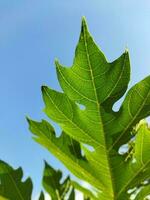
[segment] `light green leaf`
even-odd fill
[[[26,181],[22,182],[23,173],[21,168],[19,168],[16,170],[15,170],[10,166],[6,163],[0,160],[0,196],[4,197],[4,199],[15,200],[31,200],[32,187],[32,183],[30,178],[29,177]]]
[[[98,192],[98,199],[105,200],[122,200],[129,199],[130,195],[126,192],[134,186],[136,186],[148,176],[146,172],[141,173],[139,181],[137,178],[137,172],[141,170],[140,159],[142,154],[142,163],[148,163],[150,156],[148,147],[146,141],[143,139],[143,146],[139,145],[139,140],[141,140],[141,134],[146,134],[145,130],[139,129],[135,143],[135,151],[134,158],[127,159],[126,155],[121,155],[117,152],[121,146],[127,143],[133,138],[132,131],[134,126],[142,119],[150,115],[150,76],[139,82],[128,91],[122,104],[118,112],[113,111],[113,106],[126,92],[130,78],[130,64],[128,51],[126,51],[117,59],[111,63],[107,61],[104,55],[99,49],[89,32],[87,26],[85,19],[83,17],[80,38],[75,53],[75,57],[72,67],[64,67],[56,60],[56,67],[58,79],[63,91],[64,92],[58,92],[45,86],[42,87],[42,92],[45,105],[45,112],[49,118],[56,122],[61,127],[63,131],[61,136],[57,138],[54,130],[47,121],[37,122],[28,119],[30,125],[30,129],[35,135],[34,139],[44,146],[66,165],[70,171],[83,180],[95,187]],[[147,170],[149,170],[149,165],[145,164]],[[142,149],[137,151],[137,146]],[[136,159],[136,163],[133,163],[134,159]]]

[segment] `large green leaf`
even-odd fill
[[[29,177],[26,181],[22,182],[22,179],[23,173],[21,168],[19,168],[16,170],[15,170],[10,166],[6,163],[0,160],[0,196],[2,196],[3,197],[2,199],[17,200],[31,200],[32,187],[32,183],[30,178]],[[0,198],[1,199],[1,197]]]
[[[126,155],[120,155],[118,151],[120,147],[130,141],[133,137],[132,132],[133,127],[142,119],[150,115],[150,76],[139,82],[128,91],[122,104],[118,112],[113,111],[113,106],[125,93],[127,89],[130,76],[130,64],[128,51],[126,51],[117,59],[111,63],[107,61],[104,55],[98,48],[88,30],[85,19],[83,17],[81,32],[78,44],[75,53],[74,61],[72,67],[64,67],[56,60],[56,66],[59,82],[62,88],[63,92],[58,92],[45,86],[42,87],[42,92],[45,105],[45,113],[63,129],[61,137],[56,137],[55,132],[51,125],[47,121],[37,122],[28,119],[30,125],[30,129],[35,135],[34,139],[44,146],[66,165],[71,172],[81,179],[86,181],[92,185],[97,191],[98,199],[105,200],[120,200],[129,199],[128,189],[137,186],[142,181],[146,179],[148,175],[145,171],[149,170],[149,154],[150,150],[145,140],[143,140],[142,148],[139,141],[144,133],[150,130],[141,128],[135,142],[135,157],[131,156],[127,160]],[[146,162],[146,166],[141,167],[139,159],[141,154],[145,155],[143,163]],[[139,145],[141,150],[137,150]]]

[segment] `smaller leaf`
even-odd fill
[[[62,176],[62,172],[58,170],[57,171],[51,167],[48,163],[45,162],[45,166],[43,178],[43,186],[44,188],[48,193],[51,196],[52,200],[64,200],[67,195],[70,189],[71,189],[70,178],[68,177],[62,182],[64,183],[60,183]]]
[[[23,172],[21,168],[19,168],[15,170],[10,166],[6,163],[4,161],[0,160],[0,196],[1,196],[5,198],[3,199],[16,200],[31,200],[32,186],[32,182],[30,178],[29,178],[24,182],[22,182]],[[0,197],[0,198],[1,200],[2,198]]]

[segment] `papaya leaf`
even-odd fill
[[[19,168],[16,170],[15,170],[10,166],[6,163],[4,161],[0,160],[0,197],[1,195],[0,199],[19,200],[31,200],[32,188],[32,183],[30,178],[29,177],[26,181],[22,182],[23,173],[21,168]]]
[[[51,167],[48,163],[45,162],[45,166],[43,178],[43,186],[44,188],[50,196],[52,200],[62,200],[66,199],[67,196],[71,190],[72,189],[71,186],[70,178],[68,177],[61,183],[62,176],[62,172],[59,170],[57,171]],[[72,199],[73,200],[73,194],[70,194]]]
[[[97,199],[102,200],[119,200],[130,199],[129,189],[136,187],[150,176],[149,169],[150,171],[149,161],[150,161],[149,129],[143,125],[137,132],[137,136],[134,142],[131,152],[127,152],[128,156],[119,154],[119,148],[123,145],[134,140],[133,133],[133,129],[140,120],[150,115],[150,75],[135,85],[127,91],[128,85],[130,78],[130,65],[129,54],[127,50],[117,59],[112,62],[108,62],[101,50],[97,46],[88,30],[85,18],[83,17],[80,38],[75,53],[75,58],[71,67],[62,66],[58,61],[55,62],[58,79],[63,92],[58,92],[46,86],[42,86],[43,99],[45,103],[45,112],[49,118],[58,124],[62,129],[62,135],[57,137],[52,126],[47,121],[38,122],[28,119],[30,129],[34,135],[34,139],[39,143],[44,146],[60,160],[65,164],[67,168],[79,178],[87,182],[97,190]],[[126,93],[123,103],[116,113],[113,109],[114,104]],[[133,155],[130,153],[135,151]]]

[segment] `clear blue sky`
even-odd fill
[[[42,84],[46,84],[56,89],[60,89],[55,75],[54,58],[59,58],[60,62],[66,65],[71,65],[73,59],[74,51],[79,36],[81,17],[86,15],[90,30],[95,39],[110,61],[116,58],[128,47],[130,54],[132,70],[132,78],[131,85],[142,79],[150,73],[150,2],[147,0],[60,0],[0,0],[0,94],[0,112],[1,116],[0,121],[0,159],[7,161],[15,167],[22,166],[26,176],[31,175],[35,186],[34,195],[40,189],[41,175],[43,168],[43,159],[46,159],[49,163],[57,168],[63,166],[51,155],[32,140],[28,128],[25,118],[26,115],[38,120],[46,117],[42,112],[44,105],[42,101],[40,88]],[[58,128],[55,129],[59,132]]]

